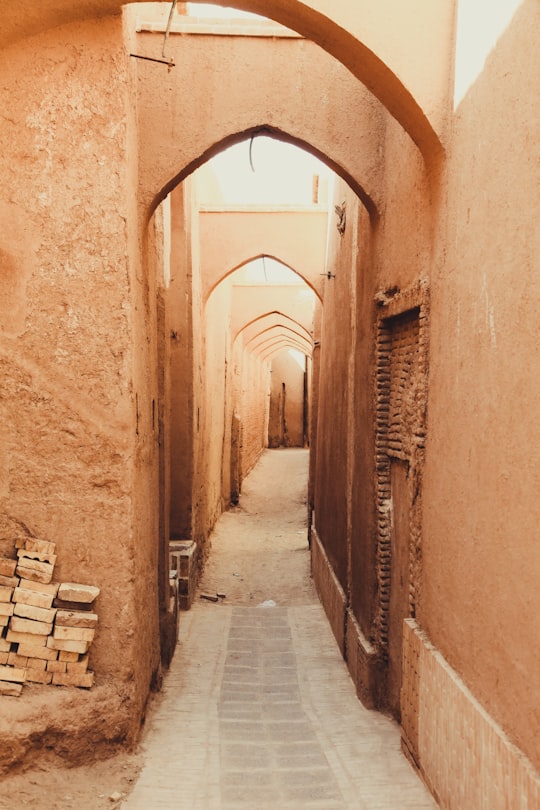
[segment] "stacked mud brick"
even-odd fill
[[[96,631],[98,616],[92,612],[92,605],[99,593],[99,588],[75,583],[52,583],[55,561],[55,543],[34,539],[16,540],[17,559],[0,558],[0,694],[20,696],[24,682],[91,688],[95,673],[88,671],[88,651]]]

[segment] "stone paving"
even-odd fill
[[[243,509],[225,514],[217,525],[213,553],[203,581],[206,589],[224,582],[229,593],[227,600],[213,603],[197,599],[190,611],[181,615],[179,644],[162,690],[150,708],[142,744],[144,765],[133,791],[121,806],[126,810],[426,810],[437,806],[401,751],[399,729],[391,719],[365,709],[356,697],[354,688],[308,575],[308,552],[305,541],[305,483],[308,455],[304,450],[268,451],[243,485]],[[247,529],[249,553],[239,544],[239,536]],[[277,592],[281,595],[280,605],[265,606]],[[283,586],[285,576],[298,583],[296,589]]]
[[[163,691],[152,709],[143,743],[146,763],[131,796],[121,806],[130,810],[311,810],[426,810],[437,806],[401,752],[398,728],[390,719],[362,707],[355,695],[354,689],[319,605],[292,607],[236,607],[200,603],[182,618],[181,641]]]

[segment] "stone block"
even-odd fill
[[[22,692],[22,688],[23,688],[21,683],[8,683],[0,680],[0,695],[19,697]]]
[[[56,609],[36,607],[32,605],[21,603],[16,603],[14,607],[14,615],[24,618],[26,618],[42,622],[51,623],[55,620]]]
[[[44,609],[50,609],[54,598],[52,594],[47,594],[21,587],[14,588],[13,598],[12,596],[14,602],[28,605]]]
[[[54,673],[52,682],[54,685],[73,686],[84,688],[91,688],[94,680],[94,672],[87,672],[85,673]]]
[[[101,590],[96,586],[73,583],[67,582],[69,583],[61,583],[58,590],[58,598],[65,601],[80,603],[92,604],[99,594]]]
[[[9,559],[11,558],[0,557],[0,575],[7,577],[14,577],[17,564],[17,560]]]
[[[89,642],[93,641],[95,634],[95,630],[93,629],[81,627],[72,627],[55,625],[53,633],[53,637],[56,639],[83,641],[87,641]]]
[[[74,627],[95,629],[98,622],[98,616],[94,613],[63,610],[58,610],[55,621],[56,626]]]
[[[80,653],[83,654],[87,652],[90,645],[90,641],[85,641],[66,639],[57,639],[50,636],[46,639],[46,644],[49,649],[61,651],[62,650]]]
[[[0,666],[0,680],[3,681],[22,683],[26,680],[26,672],[25,668],[21,668],[8,666]]]
[[[15,632],[47,636],[52,632],[53,627],[52,622],[47,622],[37,621],[30,619],[21,618],[17,616],[13,616],[10,623],[10,629]]]

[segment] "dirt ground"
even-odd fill
[[[309,572],[306,493],[307,489],[308,451],[300,449],[266,451],[258,464],[244,482],[239,505],[222,515],[212,536],[212,549],[201,580],[199,592],[207,595],[226,594],[216,603],[207,606],[219,610],[220,604],[256,605],[271,600],[279,605],[303,605],[312,603],[316,598]],[[59,767],[56,761],[42,761],[36,766],[24,772],[2,778],[0,782],[0,810],[19,810],[26,807],[38,810],[96,810],[119,807],[134,785],[144,760],[143,746],[132,753],[122,753],[109,759],[74,768]]]

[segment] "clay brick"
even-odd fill
[[[24,582],[26,588],[26,583],[33,582],[43,584],[50,584],[52,577],[52,573],[45,573],[30,569],[19,565],[16,570],[18,575]]]
[[[87,628],[95,628],[99,619],[96,613],[92,613],[74,611],[58,610],[55,621],[55,626],[61,626]]]
[[[61,583],[58,590],[58,598],[67,601],[90,604],[96,599],[100,592],[99,588],[95,586],[67,582],[69,583]]]
[[[13,615],[14,610],[15,606],[13,602],[0,602],[0,616],[9,616]]]
[[[53,596],[28,589],[23,587],[19,587],[14,589],[13,597],[13,601],[17,603],[21,603],[39,608],[50,609],[53,601]]]
[[[56,598],[53,601],[53,606],[61,610],[69,611],[84,612],[82,611],[91,612],[92,610],[91,604],[73,602]]]
[[[54,673],[52,682],[54,685],[71,686],[86,688],[92,688],[94,677],[94,672],[88,672],[86,673]]]
[[[10,652],[8,655],[8,659],[7,664],[10,666],[24,668],[27,666],[28,658],[14,652]]]
[[[7,627],[9,624],[11,617],[8,615],[0,615],[0,627]]]
[[[44,583],[30,580],[24,583],[21,583],[20,587],[29,590],[35,591],[44,594],[50,595],[54,598],[56,595],[59,587],[59,583]]]
[[[7,652],[0,652],[0,665],[7,665],[8,661],[9,653]]]
[[[42,553],[34,551],[29,551],[21,549],[17,552],[19,563],[22,565],[26,565],[25,561],[28,560],[43,562],[54,566],[58,556],[54,554]]]
[[[0,652],[9,652],[11,649],[11,643],[6,639],[0,637]]]
[[[29,668],[27,671],[27,682],[43,684],[50,684],[52,680],[53,675],[54,674],[45,670],[40,670],[33,668]]]
[[[47,662],[46,667],[48,672],[57,673],[65,673],[67,670],[67,663],[57,660],[52,660]]]
[[[58,660],[63,661],[69,663],[74,663],[79,661],[79,653],[66,650],[60,650],[58,653]]]
[[[22,692],[22,684],[18,683],[7,683],[0,680],[0,695],[11,696],[19,697]]]
[[[0,680],[14,682],[23,683],[26,678],[26,671],[24,668],[20,668],[8,666],[0,666]]]
[[[18,577],[14,576],[10,576],[0,575],[0,586],[14,588],[18,586],[20,581]]]
[[[53,626],[51,622],[44,622],[12,616],[10,625],[10,629],[15,632],[22,633],[48,636],[52,631]]]
[[[13,594],[13,588],[4,586],[0,586],[0,602],[10,602]]]
[[[87,652],[90,645],[89,641],[70,640],[60,639],[56,639],[51,636],[46,639],[46,644],[49,649],[70,651],[83,654]]]
[[[28,551],[32,551],[44,554],[54,554],[56,549],[56,542],[40,540],[35,538],[21,538],[16,541],[15,545],[17,549],[24,549]]]
[[[26,558],[22,558],[17,566],[16,572],[22,579],[47,584],[51,582],[54,570],[54,566],[48,563]]]
[[[32,670],[45,671],[48,662],[44,659],[38,658],[33,658],[29,657],[27,660],[27,670]],[[28,672],[27,677],[28,679]]]
[[[38,607],[32,605],[21,603],[16,603],[14,610],[14,614],[21,617],[35,620],[40,622],[53,623],[57,609],[50,609]]]
[[[14,577],[15,571],[17,564],[17,560],[15,560],[3,557],[0,557],[0,575],[7,577]]]
[[[81,674],[87,672],[89,660],[89,655],[83,655],[78,662],[67,662],[67,673],[76,673]]]
[[[24,643],[19,644],[18,650],[18,654],[28,657],[28,659],[39,659],[44,661],[49,660],[56,660],[58,656],[58,651],[49,648],[45,646],[45,638],[43,646],[38,646],[34,644]]]
[[[93,629],[78,627],[68,627],[55,625],[53,633],[53,637],[56,639],[82,641],[86,641],[90,642],[93,641],[95,634],[95,630]]]

